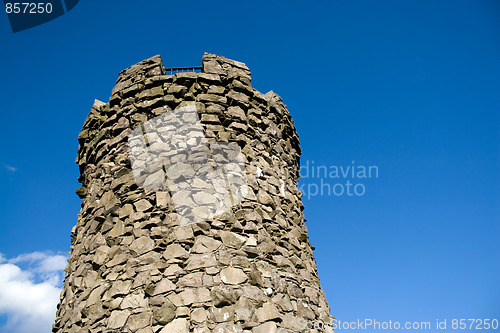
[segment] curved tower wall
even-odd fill
[[[137,332],[141,333],[204,332],[298,332],[308,322],[330,322],[329,309],[320,282],[302,211],[301,194],[297,187],[300,152],[299,140],[289,112],[279,96],[271,91],[264,95],[252,87],[250,72],[245,64],[211,54],[204,54],[202,72],[182,72],[168,76],[159,55],[145,60],[121,72],[108,104],[96,100],[79,136],[78,162],[82,186],[76,193],[83,199],[77,223],[72,232],[70,257],[53,332]]]

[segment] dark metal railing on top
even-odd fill
[[[165,68],[166,73],[171,75],[179,72],[192,71],[194,72],[203,70],[202,69],[202,67],[180,67],[176,68]]]

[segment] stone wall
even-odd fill
[[[160,55],[145,60],[121,72],[108,104],[96,100],[79,136],[78,162],[82,186],[76,193],[83,199],[76,226],[72,229],[70,257],[53,332],[115,332],[162,333],[243,332],[264,333],[301,331],[299,320],[330,322],[329,309],[319,281],[317,270],[302,211],[301,194],[297,187],[300,152],[299,140],[289,113],[279,96],[272,92],[263,94],[252,88],[250,72],[245,64],[211,54],[204,54],[201,73],[189,72],[166,75]],[[202,135],[197,137],[177,131],[188,143],[183,152],[170,155],[167,170],[164,163],[153,166],[165,149],[165,145],[155,150],[156,141],[166,143],[157,136],[165,128],[155,122],[160,116],[181,115],[181,121],[196,121],[191,114],[181,114],[179,110],[194,110],[201,122]],[[228,167],[222,175],[234,176],[223,187],[211,186],[210,179],[192,176],[206,164],[218,165],[212,149],[222,146],[242,157],[243,176]],[[133,141],[134,131],[148,127],[153,122],[159,132],[145,135],[147,147],[132,157]],[[194,167],[185,161],[193,156],[200,156],[211,149],[207,162]],[[190,143],[201,149],[198,155],[190,152]],[[195,187],[187,192],[188,179],[195,179],[188,184]],[[236,196],[234,189],[241,189]]]

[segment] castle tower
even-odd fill
[[[301,193],[298,188],[300,145],[291,117],[280,97],[271,91],[264,95],[252,87],[249,69],[245,64],[211,54],[204,54],[201,72],[165,69],[159,55],[145,60],[121,72],[108,104],[96,100],[79,136],[78,162],[82,186],[76,193],[83,199],[77,223],[72,232],[70,257],[53,332],[226,333],[322,332],[329,330],[311,329],[311,322],[330,323],[329,309],[320,282],[302,211]]]

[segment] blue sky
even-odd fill
[[[167,67],[198,66],[205,51],[247,63],[252,73],[253,86],[264,93],[272,89],[282,97],[292,115],[301,139],[302,161],[326,166],[377,165],[379,178],[351,180],[366,186],[364,196],[318,195],[304,198],[305,213],[322,283],[334,316],[343,321],[371,318],[381,321],[431,321],[458,318],[500,318],[500,60],[500,3],[496,1],[383,1],[276,2],[128,1],[112,2],[81,1],[71,12],[48,23],[13,35],[5,13],[0,18],[2,119],[0,139],[0,266],[13,265],[33,274],[30,281],[36,285],[36,270],[20,266],[20,254],[45,253],[38,261],[69,252],[71,227],[76,223],[80,200],[76,195],[78,169],[76,164],[77,136],[95,98],[107,101],[120,70],[159,53]],[[0,296],[0,325],[15,314],[14,310],[3,308]],[[306,188],[322,182],[317,178],[306,178],[299,183]],[[326,179],[330,184],[345,183],[347,179]]]

